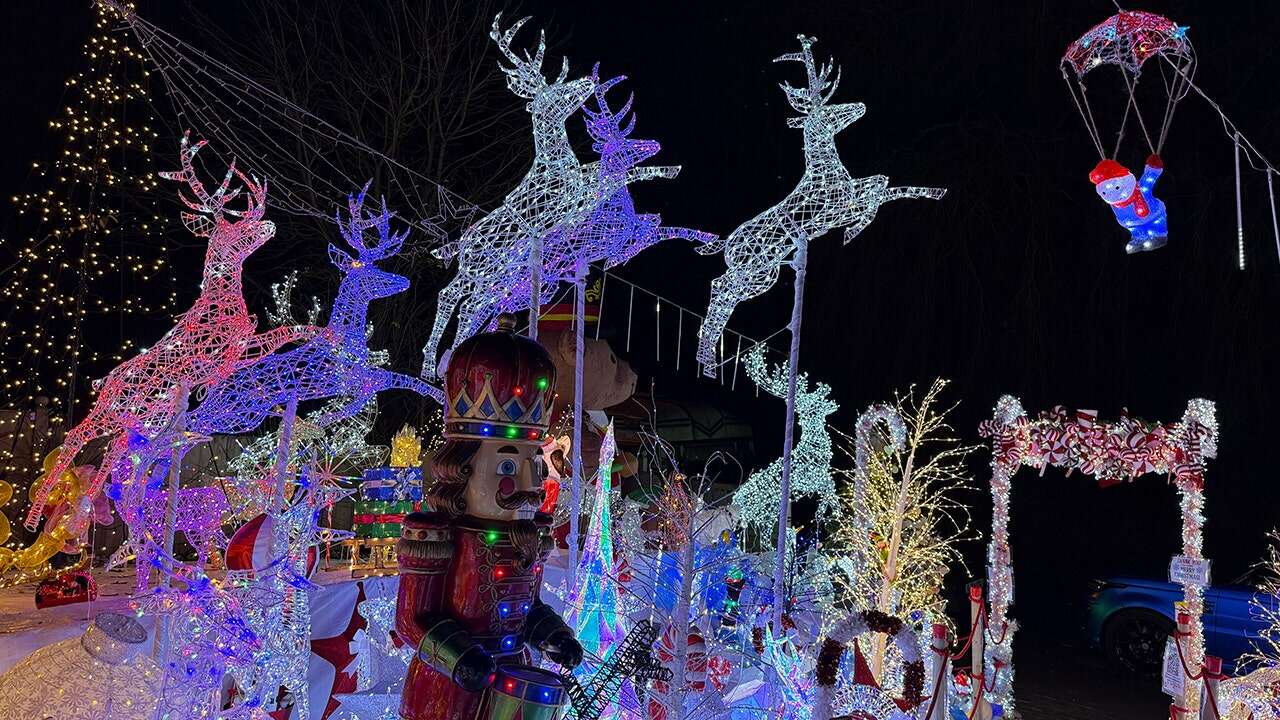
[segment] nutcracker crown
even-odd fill
[[[556,369],[549,353],[537,341],[515,334],[515,316],[505,313],[498,318],[496,331],[478,334],[462,342],[451,355],[445,379],[447,399],[444,434],[446,438],[495,439],[542,444],[555,396]]]

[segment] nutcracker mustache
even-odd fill
[[[517,491],[505,496],[499,493],[495,497],[495,501],[501,508],[509,510],[516,509],[526,506],[540,506],[545,498],[545,492],[541,490],[534,491]]]

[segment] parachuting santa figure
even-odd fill
[[[395,630],[400,638],[416,648],[402,694],[400,716],[406,720],[540,719],[556,717],[567,696],[556,674],[530,666],[530,648],[569,669],[582,661],[582,649],[565,622],[539,598],[544,562],[552,546],[549,531],[551,517],[537,510],[543,501],[541,454],[554,398],[555,367],[546,350],[535,341],[514,333],[514,317],[506,313],[498,318],[498,330],[470,337],[453,351],[445,375],[445,444],[431,461],[429,490],[424,497],[424,511],[406,516],[397,548],[400,571]]]

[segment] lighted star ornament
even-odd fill
[[[829,63],[818,68],[810,48],[817,39],[800,36],[801,52],[786,54],[774,60],[803,62],[809,83],[803,89],[781,84],[790,106],[801,115],[787,120],[787,126],[803,130],[805,170],[797,186],[779,203],[736,228],[723,243],[709,243],[696,249],[702,255],[723,250],[728,271],[713,281],[711,302],[700,332],[698,359],[706,376],[716,376],[716,347],[737,304],[766,292],[778,279],[781,267],[790,261],[797,248],[837,227],[845,227],[844,242],[853,241],[874,219],[881,204],[903,198],[942,198],[944,189],[920,187],[888,187],[888,178],[882,175],[855,179],[842,164],[835,145],[835,135],[866,113],[862,103],[828,104],[840,81],[840,73]]]

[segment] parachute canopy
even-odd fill
[[[1152,154],[1159,154],[1168,134],[1176,106],[1187,94],[1195,69],[1195,54],[1186,33],[1188,29],[1163,16],[1143,11],[1122,11],[1093,27],[1068,46],[1061,62],[1063,76],[1099,155],[1105,159],[1119,154],[1131,114],[1135,116],[1140,130]],[[1095,69],[1106,66],[1114,67],[1123,83],[1119,102],[1090,103],[1084,77]],[[1095,112],[1111,116],[1116,110],[1120,117],[1113,150],[1108,156]],[[1154,58],[1160,59],[1155,65],[1164,84],[1160,91],[1152,87],[1144,92],[1145,99],[1140,99],[1138,90],[1145,63]],[[1161,114],[1158,123],[1148,123],[1143,110],[1145,104],[1149,116],[1153,111]],[[1163,113],[1151,106],[1151,101],[1162,107]]]
[[[1194,54],[1186,33],[1187,27],[1178,25],[1164,16],[1141,11],[1122,11],[1095,26],[1068,46],[1062,61],[1064,65],[1070,65],[1078,77],[1083,76],[1095,67],[1106,64],[1120,66],[1133,75],[1139,75],[1146,60],[1162,54],[1174,61],[1175,66],[1181,66],[1184,60],[1194,61]]]

